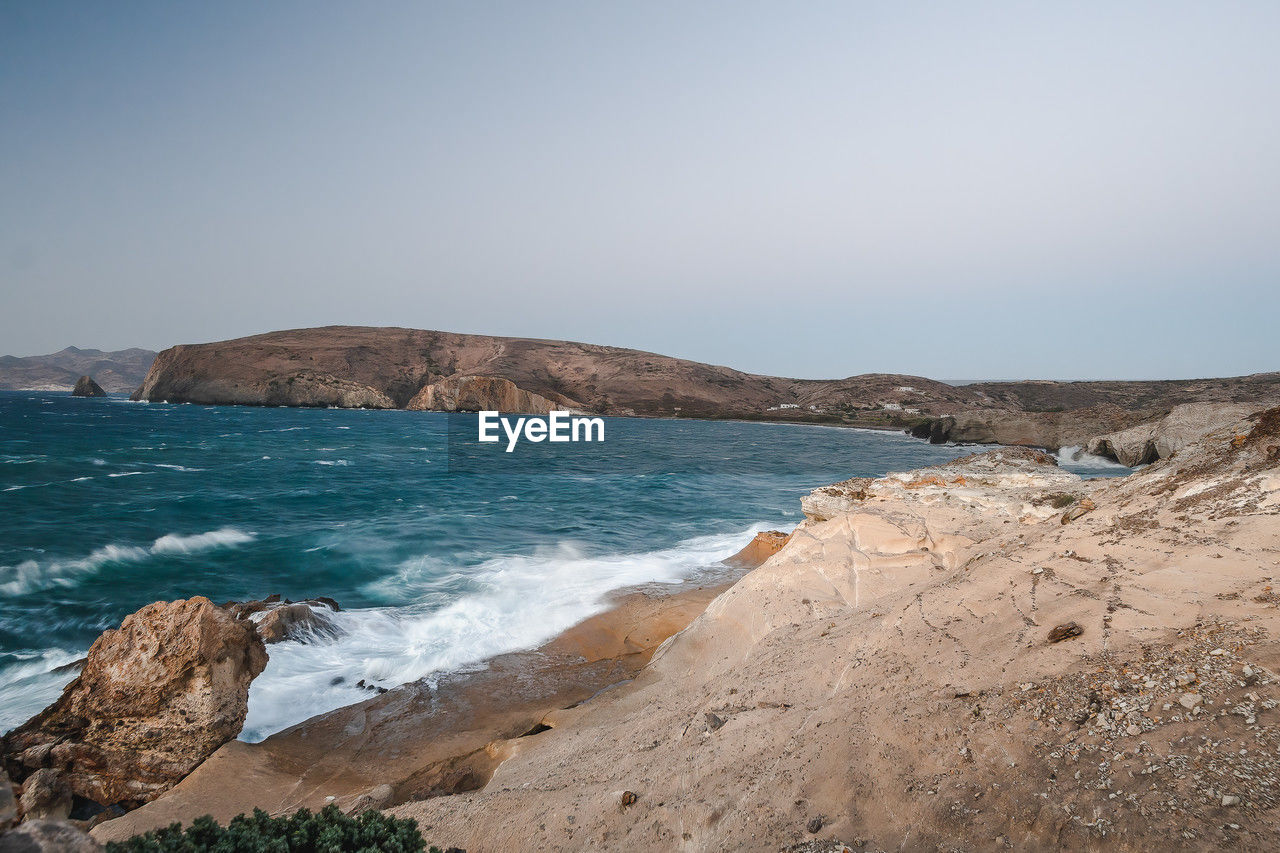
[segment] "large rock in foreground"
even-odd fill
[[[106,392],[88,375],[82,375],[77,381],[72,392],[72,396],[83,397],[102,397],[106,396]]]
[[[105,632],[92,646],[80,676],[67,687],[58,701],[5,738],[11,771],[23,778],[42,768],[52,768],[70,791],[101,804],[135,805],[147,801],[173,786],[219,747],[239,734],[246,716],[249,684],[265,667],[268,658],[262,641],[251,622],[240,620],[201,596],[185,600],[153,603],[126,618],[119,629]]]
[[[497,411],[507,413],[546,415],[552,410],[565,408],[566,403],[575,408],[580,407],[571,401],[561,403],[522,389],[509,380],[491,376],[453,376],[439,382],[425,386],[407,404],[406,409],[451,412]]]

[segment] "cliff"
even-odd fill
[[[451,412],[499,411],[503,412],[545,415],[555,409],[580,408],[577,403],[557,394],[554,400],[521,389],[509,380],[496,377],[472,376],[459,376],[425,386],[406,405],[405,409]]]
[[[954,386],[921,377],[870,373],[837,380],[810,380],[765,376],[641,351],[565,341],[496,337],[423,330],[342,326],[284,331],[216,343],[177,346],[160,353],[134,398],[154,401],[299,406],[406,407],[428,387],[479,376],[508,381],[521,391],[566,406],[610,415],[744,419],[823,423],[887,429],[911,429],[916,435],[938,441],[990,442],[1059,448],[1158,418],[1182,402],[1251,402],[1280,399],[1280,372],[1228,379],[1169,382],[1050,382],[988,383]],[[449,409],[450,389],[439,406],[418,400],[413,407]]]

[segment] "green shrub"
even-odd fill
[[[329,805],[316,815],[303,808],[291,815],[273,818],[258,808],[250,815],[240,814],[223,827],[209,816],[199,817],[184,831],[179,823],[134,837],[126,841],[107,843],[107,853],[417,853],[424,850],[425,844],[414,820],[393,818],[376,811],[367,811],[354,818],[343,814],[336,806]],[[431,847],[431,853],[441,853],[437,847]]]
[[[1070,505],[1076,501],[1076,496],[1069,494],[1063,493],[1052,496],[1051,504],[1054,508],[1061,509]]]

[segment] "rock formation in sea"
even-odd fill
[[[319,638],[333,638],[343,633],[331,616],[342,609],[332,598],[323,597],[295,602],[282,598],[278,595],[271,595],[264,599],[245,602],[229,602],[221,606],[236,618],[250,621],[266,645],[289,640],[304,642]]]
[[[254,626],[200,596],[185,600],[154,603],[125,618],[119,628],[105,632],[92,646],[80,675],[66,688],[57,702],[3,738],[9,771],[25,783],[35,780],[50,813],[58,817],[60,789],[104,806],[119,803],[128,806],[148,801],[173,786],[221,745],[239,734],[246,715],[249,683],[266,667],[267,654]]]
[[[106,392],[88,375],[82,375],[77,381],[71,393],[73,396],[82,397],[101,397],[106,396]]]
[[[457,412],[495,411],[510,413],[545,415],[556,409],[580,409],[581,405],[558,394],[559,400],[553,400],[517,387],[512,381],[503,378],[487,376],[453,376],[425,386],[404,407],[410,410]]]

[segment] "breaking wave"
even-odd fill
[[[1080,446],[1068,446],[1060,449],[1055,455],[1061,467],[1074,473],[1085,475],[1110,474],[1126,474],[1131,473],[1132,469],[1112,459],[1087,452]]]
[[[67,587],[75,585],[82,577],[93,574],[106,565],[135,563],[157,555],[190,554],[215,548],[236,546],[253,541],[255,535],[230,527],[193,535],[167,534],[158,538],[149,546],[137,546],[110,544],[96,549],[82,558],[54,560],[43,563],[37,560],[26,560],[14,566],[0,568],[0,594],[16,596],[58,586]]]
[[[608,608],[608,594],[616,589],[647,583],[673,583],[713,575],[722,560],[744,546],[764,525],[757,525],[738,533],[695,537],[670,548],[640,553],[589,555],[576,543],[565,542],[530,555],[495,558],[471,567],[452,567],[429,555],[402,563],[394,574],[369,586],[367,591],[403,604],[327,614],[342,633],[337,638],[274,644],[266,671],[252,683],[243,740],[255,741],[320,713],[368,698],[370,694],[355,685],[360,681],[388,688],[433,675],[467,670],[498,654],[537,647],[577,623]]]

